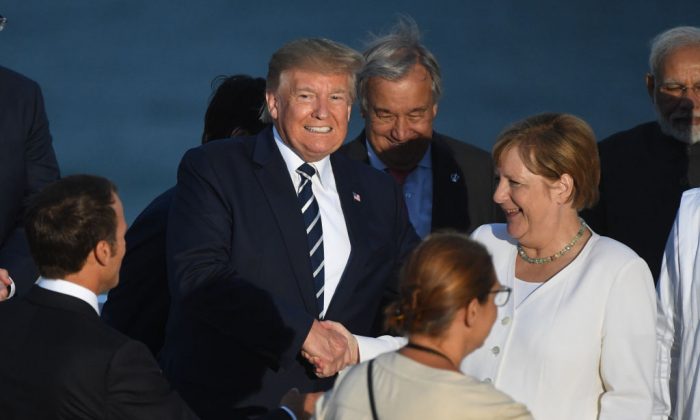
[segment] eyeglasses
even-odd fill
[[[678,97],[686,97],[688,94],[688,90],[692,90],[696,96],[700,97],[700,83],[697,83],[692,86],[687,86],[683,84],[677,83],[664,83],[660,85],[659,90],[663,93],[673,96]]]
[[[494,294],[494,301],[495,305],[500,307],[505,305],[508,301],[512,291],[511,287],[503,286],[498,289],[489,291],[488,294]]]

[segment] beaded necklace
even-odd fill
[[[547,257],[539,258],[533,258],[528,256],[525,251],[522,247],[520,243],[517,244],[518,255],[524,260],[528,263],[533,264],[544,264],[549,263],[561,257],[570,251],[581,238],[588,227],[583,219],[579,218],[580,224],[580,228],[577,233],[574,237],[564,248],[552,255]]]

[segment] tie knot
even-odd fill
[[[296,172],[305,177],[310,179],[315,173],[316,175],[316,171],[312,166],[307,163],[304,163],[298,167],[296,171]]]

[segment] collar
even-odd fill
[[[295,170],[305,162],[300,156],[284,142],[275,127],[273,127],[273,135],[277,146],[287,167],[289,173],[293,180],[297,179],[301,176]],[[321,186],[328,185],[333,176],[330,161],[330,157],[327,156],[316,162],[306,162],[316,170]]]
[[[78,284],[61,279],[52,279],[40,278],[36,285],[41,288],[63,294],[75,297],[89,304],[96,312],[99,317],[100,313],[98,307],[98,300],[96,295],[88,289]]]
[[[383,171],[387,169],[387,165],[377,156],[371,144],[367,138],[365,138],[367,152],[369,160],[371,166],[375,168]],[[432,140],[429,144],[429,146],[424,155],[418,163],[416,167],[419,168],[432,169]]]

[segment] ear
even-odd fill
[[[107,241],[101,239],[96,246],[93,251],[94,256],[97,263],[102,266],[106,266],[109,262],[112,255],[112,251],[111,247]]]
[[[464,323],[467,328],[473,328],[478,318],[481,309],[481,305],[477,299],[473,298],[466,307],[464,318]]]
[[[266,97],[266,101],[269,113],[273,120],[278,120],[278,101],[277,97],[275,93],[270,91],[266,91],[265,95]]]
[[[555,201],[559,204],[563,204],[569,202],[572,196],[574,188],[574,180],[570,175],[565,173],[560,178],[560,179],[554,182],[553,187],[555,194]]]
[[[348,107],[347,118],[347,122],[349,122],[351,117],[352,107],[352,103],[349,103]]]
[[[437,114],[438,109],[438,105],[436,102],[432,107],[432,117],[435,118]]]
[[[645,79],[646,86],[648,94],[652,101],[652,103],[655,103],[655,80],[654,76],[650,73],[647,73]]]

